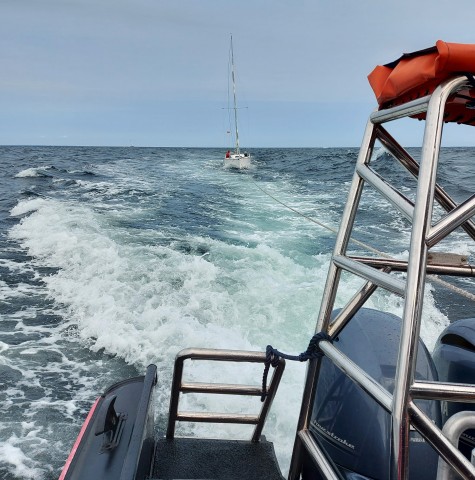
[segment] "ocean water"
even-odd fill
[[[223,170],[221,149],[57,147],[0,147],[0,415],[0,479],[57,479],[92,402],[108,385],[127,376],[142,374],[150,362],[158,366],[157,430],[164,434],[174,356],[183,348],[198,347],[264,350],[267,344],[293,354],[305,350],[313,333],[337,227],[352,176],[358,149],[254,149],[252,169],[245,171]],[[289,361],[264,433],[273,442],[283,472],[288,469],[306,366]],[[357,222],[357,239],[401,257],[406,256],[409,231],[406,224],[376,195],[370,195]],[[422,335],[430,349],[442,328],[454,319],[469,316],[454,298],[436,286],[427,290]],[[464,199],[473,185],[475,170],[471,162],[475,149],[445,149],[441,170],[448,192]],[[259,384],[263,375],[261,366],[234,365],[215,368],[207,364],[193,364],[187,378],[234,383]],[[183,408],[248,412],[259,408],[259,400],[210,398],[188,395],[183,399]],[[244,426],[184,424],[177,429],[179,434],[219,437],[250,438],[252,427]],[[387,154],[380,148],[375,154],[375,167],[392,175],[408,196],[414,196],[414,186],[395,170]],[[378,292],[368,306],[383,306],[388,311],[401,315],[401,301],[390,293]],[[343,291],[351,296],[360,281],[343,275]],[[460,234],[456,253],[472,254],[469,244]]]

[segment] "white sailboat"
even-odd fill
[[[225,155],[224,162],[224,166],[228,168],[236,168],[241,169],[250,167],[251,157],[248,152],[241,152],[239,142],[237,106],[235,76],[232,34],[230,47],[231,55],[231,71],[233,91],[233,104],[234,116],[235,138],[235,146],[234,150],[228,150]]]

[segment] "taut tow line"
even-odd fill
[[[338,232],[338,230],[323,223],[314,218],[308,216],[281,201],[274,196],[258,185],[255,181],[251,180],[255,185],[259,189],[265,194],[281,205],[290,210],[309,221],[318,225],[335,234],[335,236]],[[355,239],[350,239],[350,243],[351,242],[367,249],[371,251],[380,255],[386,256],[388,258],[392,258],[369,245],[368,245]]]
[[[337,235],[338,231],[337,229],[329,226],[303,213],[281,201],[261,187],[253,180],[251,180],[258,189],[278,203],[291,211],[313,223]],[[457,294],[475,302],[475,295],[444,280],[435,275],[434,275],[429,278],[433,281]],[[388,259],[395,259],[387,254],[378,250],[371,246],[355,239],[351,238],[350,237],[349,242],[356,244],[371,251],[376,254]]]

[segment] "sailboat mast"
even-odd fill
[[[239,144],[238,126],[237,113],[236,87],[235,84],[235,73],[234,62],[233,49],[232,34],[231,37],[231,55],[232,77],[233,88],[234,110],[235,127],[236,145],[236,153],[238,154],[240,153]]]

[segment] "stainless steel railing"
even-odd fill
[[[259,441],[267,416],[280,382],[285,366],[285,360],[280,358],[278,366],[274,370],[271,380],[267,389],[267,394],[259,413],[255,415],[243,414],[233,414],[198,412],[178,412],[180,393],[226,394],[231,395],[262,396],[262,386],[255,386],[228,384],[204,383],[183,383],[182,379],[185,360],[202,360],[226,362],[264,363],[267,355],[263,352],[190,348],[181,351],[176,355],[171,394],[168,425],[166,437],[170,439],[174,438],[176,421],[222,423],[247,424],[256,425],[251,439],[254,443]]]
[[[445,104],[450,95],[467,85],[466,77],[457,77],[444,82],[430,95],[397,107],[374,112],[368,121],[336,241],[321,305],[316,332],[324,331],[333,338],[341,331],[377,288],[383,288],[403,298],[404,308],[394,393],[390,393],[329,342],[323,341],[319,345],[325,356],[388,411],[392,420],[391,480],[402,480],[408,478],[409,450],[409,428],[413,426],[450,466],[450,470],[466,478],[475,479],[475,468],[461,453],[447,436],[415,405],[414,400],[418,398],[475,402],[475,385],[415,381],[413,375],[417,354],[425,280],[427,274],[464,275],[473,276],[473,267],[464,265],[430,265],[428,261],[430,250],[459,226],[475,240],[475,226],[471,218],[475,213],[475,195],[458,206],[435,181],[441,140]],[[365,184],[371,185],[412,224],[409,260],[405,262],[379,258],[350,257],[347,253],[354,222]],[[309,366],[289,475],[289,480],[299,480],[303,455],[307,451],[325,479],[336,479],[340,476],[332,467],[324,452],[309,432],[310,416],[319,374],[320,360],[313,360]],[[376,139],[380,142],[394,158],[416,178],[418,183],[417,200],[414,204],[377,174],[369,165]],[[426,123],[420,164],[382,127],[383,123],[426,112]],[[348,272],[367,280],[335,318],[331,319],[342,271]],[[435,223],[432,217],[432,207],[435,199],[447,213],[441,221]],[[390,271],[403,271],[407,274],[404,282]]]

